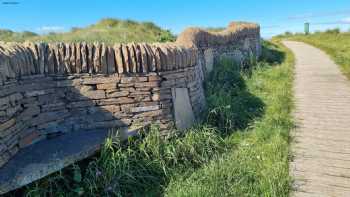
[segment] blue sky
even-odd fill
[[[350,0],[272,0],[268,1],[260,0],[200,0],[196,1],[184,0],[143,0],[133,0],[131,1],[121,0],[31,0],[0,0],[0,28],[18,31],[28,30],[40,33],[46,33],[50,31],[69,31],[71,27],[83,27],[96,22],[102,18],[111,17],[125,19],[132,19],[140,21],[152,21],[164,28],[170,29],[173,33],[178,33],[189,26],[212,27],[219,27],[226,26],[229,22],[234,20],[243,21],[251,21],[261,24],[263,37],[268,37],[282,32],[289,31],[295,32],[303,30],[303,23],[306,21],[311,22],[311,30],[319,30],[336,27],[340,27],[344,30],[350,29]],[[13,4],[13,2],[18,2],[18,4]]]

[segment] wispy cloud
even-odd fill
[[[36,30],[41,33],[57,32],[63,32],[65,29],[65,27],[61,26],[43,26],[36,29]]]
[[[283,26],[279,25],[270,25],[266,26],[262,25],[261,28],[262,29],[273,29],[280,28]]]
[[[311,24],[316,25],[345,25],[350,24],[350,17],[346,17],[348,18],[344,18],[340,20],[334,21],[318,22],[311,23]]]
[[[290,20],[298,20],[314,18],[324,17],[335,16],[349,15],[350,14],[350,10],[339,10],[337,11],[323,12],[313,13],[309,13],[301,14],[290,16],[287,18]]]
[[[348,17],[343,19],[340,21],[346,24],[350,24],[350,17]]]

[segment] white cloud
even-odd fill
[[[321,12],[309,13],[302,14],[290,16],[287,18],[290,20],[303,20],[313,18],[331,17],[332,16],[342,16],[350,14],[350,10],[338,10],[336,11]]]
[[[342,19],[341,22],[343,23],[350,24],[350,17],[349,17]]]
[[[63,32],[65,29],[65,27],[61,26],[43,26],[36,29],[36,30],[41,33],[57,32]]]

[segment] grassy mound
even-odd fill
[[[107,18],[108,19],[103,19],[97,23],[84,28],[72,28],[71,32],[59,33],[50,33],[46,35],[38,35],[34,33],[30,32],[14,32],[7,30],[0,30],[0,41],[15,41],[19,42],[28,41],[61,42],[73,42],[77,41],[94,42],[116,43],[139,42],[158,42],[175,41],[175,36],[168,30],[164,30],[159,27],[151,22],[138,22],[130,20],[122,20]]]

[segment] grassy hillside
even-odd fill
[[[310,44],[323,50],[332,57],[333,60],[340,66],[343,73],[350,79],[350,32],[341,32],[337,29],[331,29],[333,30],[328,30],[324,32],[319,32],[312,34],[308,35],[298,34],[295,35],[291,34],[280,36],[279,37],[286,39],[300,41]]]
[[[72,166],[28,186],[22,190],[10,194],[14,196],[94,196],[98,195],[103,196],[273,196],[288,196],[290,187],[290,180],[288,167],[289,149],[289,132],[293,125],[290,112],[292,108],[291,92],[293,61],[293,56],[278,43],[264,43],[263,57],[261,61],[252,63],[251,67],[246,70],[228,60],[224,60],[219,63],[208,77],[206,88],[207,101],[209,110],[206,115],[207,119],[202,123],[184,133],[175,133],[165,139],[161,138],[156,126],[152,127],[148,134],[142,137],[131,138],[125,144],[108,138],[100,154],[91,159]]]
[[[149,22],[138,22],[130,20],[107,19],[103,19],[97,23],[84,28],[72,28],[71,32],[59,33],[50,33],[46,35],[38,35],[34,33],[30,32],[13,32],[9,30],[0,30],[0,40],[5,41],[18,41],[16,42],[31,41],[58,42],[60,41],[69,42],[79,41],[94,42],[96,41],[108,43],[116,43],[139,42],[157,42],[174,41],[175,37],[170,31],[162,29],[153,23]]]

